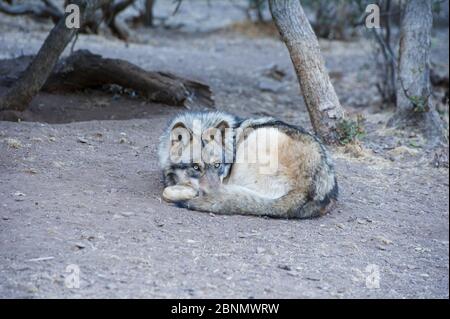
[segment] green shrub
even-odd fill
[[[339,135],[339,140],[342,145],[345,145],[357,141],[365,135],[365,131],[363,126],[364,118],[359,114],[355,120],[349,119],[345,119],[338,123],[337,128],[337,132]]]

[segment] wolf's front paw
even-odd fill
[[[169,202],[173,202],[184,201],[191,199],[197,196],[197,191],[192,188],[188,186],[178,185],[173,185],[175,186],[170,186],[165,188],[161,197],[165,200]]]

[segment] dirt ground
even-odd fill
[[[375,86],[376,80],[370,41],[362,38],[349,42],[321,40],[322,50],[340,100],[350,114],[363,114],[367,133],[362,140],[362,150],[356,147],[332,148],[340,190],[339,204],[331,214],[314,220],[280,220],[240,216],[221,216],[179,209],[161,201],[162,183],[157,161],[157,141],[167,121],[183,109],[156,104],[115,92],[93,90],[61,95],[42,93],[33,102],[29,112],[36,122],[0,122],[0,298],[7,298],[400,298],[449,298],[449,169],[432,167],[421,134],[385,128],[386,120],[393,114],[391,109],[381,109]],[[138,29],[128,45],[110,36],[82,35],[75,49],[87,49],[105,56],[125,59],[149,70],[168,71],[211,84],[218,109],[245,116],[272,115],[291,123],[311,129],[287,51],[278,38],[243,34],[229,24],[243,19],[242,11],[224,4],[208,7],[197,2],[193,7],[183,6],[174,21],[192,21],[176,29]],[[0,15],[0,59],[36,53],[51,25],[26,18],[13,18]],[[435,30],[433,41],[433,62],[448,74],[448,30]],[[72,288],[66,284],[72,268],[79,269],[80,287]],[[273,80],[270,70],[275,67],[287,74],[280,80]]]

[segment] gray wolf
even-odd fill
[[[338,187],[332,163],[325,147],[318,138],[302,129],[288,124],[270,117],[242,119],[223,112],[186,112],[175,117],[170,123],[160,139],[159,152],[159,160],[163,173],[165,187],[162,197],[167,201],[188,209],[221,214],[237,214],[286,218],[308,218],[324,215],[332,208],[338,197]]]

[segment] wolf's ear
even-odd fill
[[[210,142],[213,141],[222,145],[223,147],[225,144],[225,134],[226,130],[230,128],[231,126],[226,120],[222,121],[214,127],[211,127],[203,132],[202,135],[203,140]]]
[[[173,145],[177,143],[181,143],[185,145],[190,141],[191,135],[188,129],[184,123],[182,122],[178,122],[173,125],[171,131],[171,135],[170,137],[172,145]]]
[[[216,127],[220,132],[221,133],[222,145],[225,145],[226,143],[225,139],[226,135],[226,130],[231,128],[231,125],[225,120],[223,121],[221,121]]]
[[[215,127],[221,131],[223,137],[225,134],[225,130],[230,128],[232,126],[226,121],[224,120],[222,121]]]
[[[204,140],[208,142],[214,141],[219,144],[223,146],[225,145],[225,136],[226,130],[230,128],[231,127],[227,121],[223,120],[214,127],[209,128],[205,130],[202,134],[203,141]]]

